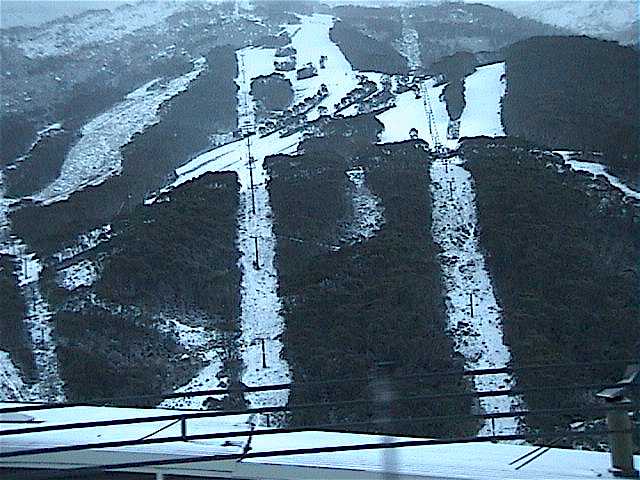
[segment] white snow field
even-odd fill
[[[344,98],[348,92],[356,88],[358,84],[357,74],[342,53],[338,46],[332,42],[329,36],[329,31],[333,25],[335,19],[329,15],[314,14],[310,16],[299,16],[301,24],[284,27],[291,36],[291,45],[297,50],[296,57],[297,69],[311,62],[316,67],[318,75],[304,80],[297,80],[295,71],[286,72],[285,76],[292,82],[294,93],[294,103],[299,103],[306,97],[312,97],[324,83],[328,89],[328,95],[319,105],[327,108],[330,115],[335,111],[334,105]],[[307,114],[307,120],[312,121],[319,117],[319,109],[315,108]],[[327,56],[325,68],[321,70],[319,63],[321,55]]]
[[[251,80],[259,76],[265,76],[274,72],[274,64],[276,49],[272,49],[248,47],[237,51],[236,55],[239,72],[239,76],[236,82],[240,88],[237,93],[238,103],[238,107],[239,128],[245,133],[250,130],[255,129],[256,124],[255,117],[255,102],[250,94],[251,84]]]
[[[632,189],[629,187],[617,177],[609,173],[605,165],[595,162],[582,161],[570,158],[577,152],[565,151],[555,151],[554,153],[561,155],[567,164],[575,171],[581,171],[589,173],[595,178],[602,176],[614,187],[620,190],[625,196],[636,200],[640,200],[640,192]]]
[[[89,185],[98,185],[111,176],[119,174],[122,169],[122,156],[119,148],[128,143],[136,133],[159,121],[158,112],[162,103],[188,88],[189,84],[205,69],[205,60],[202,58],[194,62],[194,68],[191,72],[167,82],[157,79],[149,82],[127,95],[123,101],[83,126],[80,140],[73,146],[63,162],[60,174],[54,181],[34,196],[33,200],[46,204],[68,199],[71,194]]]
[[[396,96],[396,106],[376,116],[379,121],[385,126],[379,137],[379,143],[391,143],[405,141],[410,139],[409,131],[413,128],[418,129],[418,138],[428,143],[431,148],[435,146],[434,135],[430,132],[427,109],[430,109],[440,144],[451,149],[457,148],[458,142],[454,139],[447,139],[446,134],[450,121],[445,102],[440,100],[445,85],[434,86],[435,80],[431,78],[423,82],[419,99],[413,91],[407,91]]]
[[[14,364],[8,352],[0,350],[0,401],[14,401],[25,400],[24,393],[28,390],[25,386],[19,371]]]
[[[235,436],[183,442],[172,442],[59,453],[54,456],[11,458],[2,459],[1,465],[23,467],[46,461],[53,468],[93,467],[149,460],[180,460],[201,456],[241,454],[248,451],[252,453],[283,452],[281,456],[193,462],[182,467],[176,464],[154,469],[158,476],[173,474],[204,478],[219,477],[222,468],[228,478],[352,478],[371,479],[408,477],[428,479],[489,480],[501,479],[520,480],[588,480],[617,478],[609,469],[611,462],[609,453],[552,448],[525,468],[518,469],[536,450],[530,446],[486,442],[400,447],[392,449],[394,462],[389,461],[389,449],[378,448],[308,454],[284,455],[289,450],[344,446],[379,445],[420,439],[408,437],[386,437],[375,435],[320,431],[307,431],[250,435],[243,415],[205,418],[189,418],[186,422],[186,435],[217,434],[231,434]],[[0,448],[3,452],[68,445],[147,438],[175,438],[181,436],[181,423],[170,417],[177,415],[174,410],[76,406],[62,409],[48,409],[27,412],[37,424],[44,426],[64,425],[73,422],[144,419],[153,416],[155,420],[144,423],[62,430],[54,432],[19,433],[1,438]],[[18,429],[32,427],[32,423],[21,426],[0,417],[0,429]],[[0,407],[21,406],[14,403],[0,403]],[[634,456],[636,466],[640,457]]]
[[[465,78],[465,96],[466,104],[460,119],[460,137],[471,137],[484,135],[489,136],[504,136],[501,118],[501,106],[500,101],[505,93],[506,83],[504,79],[505,67],[503,62],[476,68],[475,72]]]
[[[354,219],[352,224],[347,227],[347,238],[355,242],[372,238],[385,222],[384,215],[384,209],[381,199],[371,192],[366,182],[366,171],[361,167],[357,167],[346,172],[346,175],[353,184],[352,206],[354,213]]]

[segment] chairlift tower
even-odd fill
[[[420,82],[420,90],[426,114],[428,121],[428,126],[430,135],[433,141],[433,146],[436,153],[440,155],[444,155],[444,148],[439,139],[438,131],[436,122],[433,114],[428,88],[425,81]]]

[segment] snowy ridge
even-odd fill
[[[31,32],[27,38],[20,41],[17,45],[24,55],[33,59],[41,57],[68,55],[81,48],[93,44],[102,43],[111,43],[138,30],[158,24],[177,11],[184,8],[185,3],[173,1],[150,1],[146,0],[132,5],[125,5],[112,11],[92,11],[75,18],[71,22],[59,20],[52,24]]]
[[[354,219],[353,223],[347,227],[347,236],[355,242],[368,239],[373,237],[377,231],[381,229],[385,221],[383,216],[384,208],[380,198],[373,194],[368,187],[366,183],[366,171],[361,167],[357,167],[344,173],[353,184],[352,206],[354,213]]]
[[[122,169],[122,156],[119,148],[127,144],[135,134],[141,132],[149,126],[159,121],[158,112],[162,103],[187,89],[189,85],[205,69],[205,61],[203,57],[194,63],[194,70],[165,84],[158,79],[149,82],[127,95],[125,100],[92,120],[82,128],[80,140],[73,146],[64,161],[59,177],[34,196],[33,200],[45,205],[68,199],[71,194],[89,185],[98,185],[111,176],[119,174]]]

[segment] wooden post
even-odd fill
[[[259,256],[258,243],[258,237],[254,235],[254,239],[255,255],[254,266],[256,270],[260,270]]]
[[[263,368],[267,368],[266,358],[266,354],[265,339],[263,338],[261,338],[262,358],[262,366]]]
[[[255,198],[255,191],[253,173],[253,159],[251,155],[250,144],[250,136],[247,136],[248,160],[250,179],[251,198],[252,204],[252,212],[255,216],[256,213]]]
[[[470,307],[470,314],[473,319],[474,316],[474,310],[473,297],[473,293],[469,293]]]
[[[182,417],[180,421],[181,425],[181,436],[183,441],[188,441],[186,440],[187,434],[186,421],[186,417]]]

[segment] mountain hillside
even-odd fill
[[[503,120],[508,134],[518,136],[556,148],[603,152],[610,165],[625,168],[638,168],[637,157],[639,150],[638,104],[640,56],[636,50],[613,43],[584,37],[537,37],[517,43],[505,49],[507,89],[503,104]]]
[[[638,3],[633,0],[572,0],[546,1],[542,2],[529,0],[519,1],[486,0],[482,2],[490,4],[513,13],[518,16],[532,19],[569,30],[573,32],[610,40],[616,40],[623,44],[638,43]],[[634,31],[636,35],[629,35]]]

